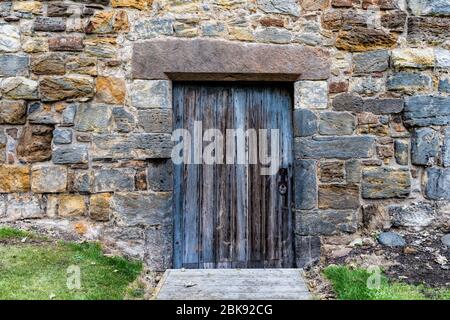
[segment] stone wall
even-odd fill
[[[418,229],[448,223],[450,214],[450,35],[450,0],[205,0],[201,1],[141,0],[74,0],[70,1],[1,1],[0,7],[0,223],[18,221],[88,239],[96,239],[131,256],[143,259],[152,270],[163,270],[171,265],[172,227],[171,139],[171,77],[150,78],[131,61],[140,43],[164,38],[188,40],[194,38],[226,40],[238,44],[249,43],[274,44],[283,47],[313,48],[327,53],[319,64],[332,65],[329,73],[315,73],[313,67],[295,83],[295,203],[298,264],[302,265],[317,257],[323,237],[353,233],[359,230],[395,227]],[[305,59],[292,54],[293,66],[302,66],[295,59]]]

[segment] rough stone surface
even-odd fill
[[[410,193],[411,185],[411,179],[409,170],[405,169],[397,169],[386,167],[377,168],[379,167],[369,168],[363,168],[362,196],[366,199],[376,199],[399,198],[407,197]]]
[[[444,167],[450,167],[450,128],[448,127],[447,127],[444,132],[444,138],[442,150],[442,162]]]
[[[34,74],[41,75],[61,75],[65,73],[65,60],[63,55],[52,53],[50,54],[43,54],[38,56],[34,56],[31,61],[31,69]]]
[[[317,181],[316,174],[317,166],[316,161],[310,160],[297,160],[294,164],[294,171],[295,205],[297,209],[309,210],[315,208],[317,204]]]
[[[155,81],[149,80],[134,80],[131,89],[131,101],[133,106],[140,109],[157,108],[171,108],[171,85],[170,81],[159,80]]]
[[[319,180],[323,183],[331,183],[333,182],[340,183],[344,181],[345,173],[344,166],[344,162],[342,161],[331,161],[325,160],[327,161],[320,161],[319,166],[319,173],[318,171]]]
[[[425,193],[427,198],[433,200],[450,200],[450,169],[442,169],[433,167],[426,170],[427,179],[426,180]]]
[[[412,13],[416,15],[424,15],[439,16],[444,15],[450,16],[450,4],[448,0],[407,0],[408,6]]]
[[[330,185],[320,185],[318,190],[319,208],[322,209],[353,209],[358,208],[360,204],[359,197],[360,193],[358,185],[328,184]]]
[[[394,232],[384,232],[379,235],[378,240],[382,245],[392,247],[402,247],[406,246],[406,242],[403,237],[399,234]]]
[[[247,74],[257,80],[257,74],[273,75],[273,80],[278,75],[285,79],[287,75],[293,80],[299,79],[310,80],[319,80],[328,78],[330,71],[327,53],[323,50],[299,46],[288,46],[280,47],[275,45],[257,44],[242,44],[213,40],[194,40],[190,41],[176,40],[155,40],[134,45],[133,56],[133,79],[157,79],[164,80],[168,79],[168,74],[177,79],[177,74],[185,73],[186,80],[192,74],[204,73],[231,74]],[[171,51],[171,55],[166,54]],[[241,58],[236,60],[236,56]]]
[[[296,98],[295,105],[296,108],[317,109],[326,109],[328,105],[328,86],[326,82],[308,81],[300,81],[295,83],[294,89]]]
[[[365,99],[363,109],[365,112],[369,112],[375,114],[394,114],[401,113],[404,107],[404,103],[403,99],[388,98],[380,99],[374,99]]]
[[[394,67],[399,68],[430,68],[435,66],[435,59],[434,50],[430,48],[424,49],[413,49],[407,48],[405,49],[396,49],[392,51],[392,62]]]
[[[319,133],[323,135],[351,135],[354,131],[356,127],[356,118],[349,113],[343,112],[325,112],[321,113],[319,125]]]
[[[122,78],[106,77],[97,77],[96,82],[96,100],[99,102],[111,104],[123,104],[125,100],[126,89],[125,88],[125,82]]]
[[[332,210],[328,210],[322,211],[317,210],[313,211],[296,211],[296,229],[298,234],[307,236],[320,235],[334,235],[344,233],[354,233],[357,228],[357,224],[355,212],[352,210],[344,210],[340,211]]]
[[[0,52],[15,52],[19,51],[21,47],[20,40],[20,31],[18,26],[11,24],[6,23],[2,23],[0,26]]]
[[[275,13],[286,14],[295,16],[299,16],[300,14],[300,8],[298,3],[294,0],[257,0],[257,4],[260,9],[267,13]]]
[[[12,77],[4,79],[1,83],[1,89],[3,96],[12,99],[34,100],[38,98],[38,82],[22,77]]]
[[[401,165],[405,166],[409,164],[409,145],[408,141],[404,140],[396,140],[394,144],[395,152],[395,156],[396,162],[400,165]]]
[[[54,193],[65,192],[67,187],[67,168],[62,166],[50,166],[46,165],[44,166],[33,166],[31,170],[31,190],[36,193]]]
[[[94,135],[93,140],[93,150],[92,155],[95,160],[107,159],[147,159],[170,158],[172,149],[171,135],[166,134],[140,133],[126,136],[110,134],[98,135]]]
[[[400,72],[392,75],[388,78],[386,86],[388,90],[395,91],[400,91],[408,93],[412,93],[426,89],[430,89],[432,85],[432,79],[428,75],[424,74],[405,72]]]
[[[411,159],[413,164],[418,165],[431,165],[436,162],[439,151],[439,136],[438,132],[430,128],[421,128],[415,130],[411,142]]]
[[[29,163],[46,161],[51,159],[52,155],[51,144],[53,136],[53,127],[44,125],[30,125],[23,128],[22,133],[18,141],[17,150],[17,156],[21,161]]]
[[[0,100],[0,124],[13,124],[11,125],[24,124],[26,121],[26,115],[27,111],[26,109],[26,105],[24,101],[14,101]]]
[[[391,219],[387,211],[384,206],[377,204],[370,204],[362,207],[362,222],[365,229],[369,231],[386,230],[390,228],[392,224]]]
[[[12,221],[20,219],[31,219],[42,218],[45,213],[45,206],[43,198],[38,195],[26,194],[9,194],[7,198],[7,202],[8,202],[6,214],[8,219]]]
[[[29,59],[26,55],[22,55],[0,54],[0,77],[24,76],[28,76],[28,67]]]
[[[448,234],[444,235],[441,239],[441,241],[445,246],[446,244],[447,248],[450,248],[450,234]]]
[[[433,206],[429,203],[425,202],[419,202],[417,203],[413,203],[409,205],[394,205],[389,207],[389,213],[392,217],[393,224],[397,227],[403,227],[417,229],[422,229],[429,226],[434,222],[435,218],[435,214]]]
[[[72,134],[73,136],[72,130],[68,129],[67,129],[58,128],[53,131],[53,143],[56,144],[70,144],[72,141]]]
[[[133,169],[102,169],[95,172],[94,177],[94,192],[102,192],[125,191],[133,191],[135,187],[135,182],[134,178],[135,170]]]
[[[108,132],[111,125],[112,117],[112,112],[110,107],[106,105],[102,104],[80,104],[77,109],[75,120],[75,130],[83,132],[97,132],[104,133]]]
[[[295,153],[298,158],[310,158],[314,159],[319,158],[335,158],[339,159],[362,158],[369,158],[372,153],[374,142],[373,137],[367,136],[354,136],[350,137],[324,137],[302,138],[297,138],[295,141]]]
[[[294,137],[304,137],[311,136],[317,133],[318,126],[317,121],[317,117],[314,112],[306,109],[295,109],[293,114],[294,120],[293,118],[294,128]]]
[[[149,189],[156,192],[167,192],[173,190],[173,166],[171,160],[162,160],[160,161],[153,161],[149,164],[148,173],[148,179]]]
[[[90,209],[89,213],[91,218],[97,221],[108,221],[112,213],[111,211],[111,207],[112,195],[109,193],[101,193],[99,194],[95,194],[90,197]]]
[[[138,121],[139,125],[143,128],[145,132],[160,133],[172,133],[172,110],[167,108],[157,108],[159,109],[154,108],[154,109],[143,110],[139,110],[138,115]]]
[[[362,53],[358,53],[353,56],[354,72],[358,74],[361,74],[386,71],[389,67],[389,62],[390,56],[388,50],[377,50],[379,51],[366,52]]]
[[[321,242],[320,237],[316,236],[295,236],[295,247],[297,252],[301,252],[301,254],[297,256],[296,263],[297,263],[297,267],[302,268],[306,268],[313,265],[320,260],[321,252]]]
[[[446,69],[450,68],[450,50],[438,49],[435,50],[436,56],[436,67]]]
[[[364,100],[358,95],[353,94],[349,93],[344,93],[337,96],[333,99],[332,105],[334,110],[339,111],[362,112],[364,109]]]
[[[41,80],[39,84],[39,88],[42,101],[56,101],[60,100],[79,101],[85,101],[93,97],[94,93],[94,85],[91,78],[70,76],[65,77],[46,77]]]
[[[88,150],[87,146],[83,145],[60,145],[62,146],[55,147],[53,151],[53,163],[58,164],[78,164],[87,163],[88,159]]]
[[[353,52],[368,51],[385,48],[390,48],[394,46],[397,42],[397,38],[394,34],[386,33],[385,31],[360,27],[355,27],[348,31],[341,31],[338,35],[336,42],[336,48],[343,50],[347,50]]]
[[[58,215],[62,217],[69,217],[80,216],[85,215],[86,211],[86,204],[84,196],[80,195],[64,194],[59,197]]]
[[[30,168],[25,166],[6,165],[0,164],[0,193],[22,192],[26,192],[30,190]]]
[[[446,97],[420,96],[414,96],[406,99],[405,105],[404,120],[407,125],[412,126],[419,126],[446,125],[450,124],[450,98]]]
[[[114,194],[112,204],[114,210],[113,213],[119,225],[125,226],[148,225],[165,225],[171,223],[172,203],[172,198],[170,194],[166,193],[160,193],[154,194],[131,192],[119,192]]]

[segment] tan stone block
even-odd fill
[[[414,48],[408,48],[404,49],[396,49],[392,51],[392,62],[395,68],[429,68],[434,67],[435,63],[435,59],[434,50],[431,48],[422,49]]]
[[[153,0],[112,0],[111,3],[112,7],[126,7],[135,8],[141,10],[148,8],[150,8],[153,2]]]
[[[21,192],[26,192],[30,190],[30,168],[25,166],[5,165],[0,165],[0,193]]]
[[[15,1],[13,4],[13,9],[14,11],[25,12],[36,14],[40,14],[42,11],[42,2],[38,1]]]
[[[249,29],[241,27],[231,27],[229,28],[230,38],[232,39],[244,41],[250,41],[254,40],[254,36],[252,32]]]
[[[92,17],[90,19],[86,27],[86,33],[97,33],[101,34],[119,32],[124,32],[129,30],[129,25],[128,16],[126,12],[122,10],[115,11],[102,11],[98,12]]]
[[[102,193],[100,194],[95,194],[91,196],[90,201],[90,217],[95,220],[100,221],[107,221],[110,219],[111,209],[111,205],[112,195],[108,193]]]
[[[112,104],[123,104],[125,100],[126,89],[124,80],[120,78],[110,77],[97,77],[96,84],[96,96],[97,102],[100,102]]]
[[[59,216],[67,217],[84,215],[86,210],[85,198],[81,195],[76,195],[68,194],[66,195],[61,195],[59,199],[59,205],[58,212]]]

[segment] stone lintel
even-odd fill
[[[322,49],[307,47],[299,45],[282,45],[243,43],[219,40],[199,39],[193,40],[159,39],[133,44],[132,75],[134,79],[190,81],[206,80],[227,81],[286,81],[309,80],[323,80],[328,78],[330,74],[330,64],[329,53]]]

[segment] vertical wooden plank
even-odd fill
[[[173,261],[174,268],[181,268],[183,263],[183,250],[184,244],[183,237],[184,239],[183,230],[184,230],[183,223],[183,205],[184,201],[183,178],[183,164],[174,164],[174,179],[173,184],[174,196],[173,194],[174,204],[173,212],[174,216]],[[184,123],[183,110],[184,87],[175,85],[173,89],[173,119],[174,129],[182,128]]]
[[[214,210],[215,212],[215,193],[211,191],[215,189],[214,182],[214,171],[215,165],[203,163],[202,168],[202,179],[203,183],[202,188],[201,225],[200,228],[201,243],[202,253],[200,259],[201,267],[206,268],[214,268],[216,264],[215,261],[215,247],[214,243],[215,225]],[[215,128],[215,116],[217,100],[217,92],[218,91],[204,85],[201,89],[203,114],[203,127],[204,131]],[[212,142],[204,142],[204,148],[211,143]]]
[[[198,177],[199,165],[195,164],[184,164],[184,182],[185,186],[184,207],[184,257],[183,266],[186,268],[199,268],[199,240],[198,236],[200,231],[199,228],[199,184]],[[194,160],[194,149],[195,143],[194,130],[194,126],[196,119],[196,107],[198,107],[199,92],[196,86],[187,86],[185,92],[184,99],[185,117],[185,128],[192,134],[191,159]]]
[[[245,164],[235,164],[235,211],[234,209],[235,220],[233,238],[233,267],[242,268],[247,266],[247,216],[248,214],[246,206],[247,198],[247,169]],[[248,99],[247,90],[239,87],[233,87],[233,106],[235,111],[234,126],[235,129],[241,129],[244,133],[246,129],[246,123],[247,107]],[[240,140],[236,140],[236,147],[240,150],[241,144],[244,144],[244,150],[246,142],[244,138],[244,141]]]

